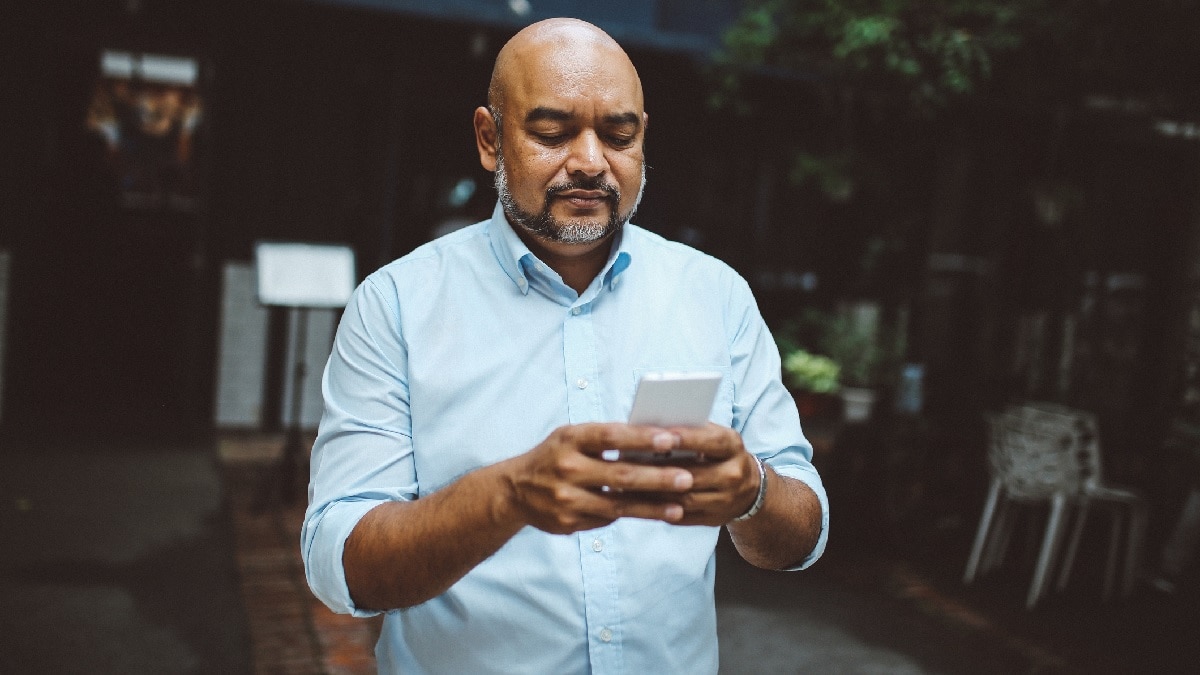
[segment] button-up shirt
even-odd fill
[[[325,410],[312,456],[309,501],[301,538],[305,570],[314,593],[335,611],[369,616],[350,599],[342,561],[345,540],[365,512],[386,501],[420,499],[472,470],[524,453],[562,424],[627,420],[639,375],[651,371],[719,370],[724,376],[710,420],[739,431],[747,449],[768,462],[777,473],[804,481],[821,500],[823,519],[819,543],[798,568],[809,566],[825,549],[829,506],[792,398],[781,382],[779,354],[744,280],[719,260],[627,223],[618,235],[604,268],[580,295],[525,247],[497,206],[491,218],[428,243],[365,278],[345,310],[323,378]],[[376,652],[382,673],[577,673],[716,672],[718,664],[714,582],[718,528],[623,518],[598,529],[558,536],[527,526],[443,594],[419,605],[386,613]]]

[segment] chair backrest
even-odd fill
[[[1077,443],[1076,459],[1082,484],[1087,487],[1098,487],[1102,481],[1102,460],[1099,425],[1097,416],[1092,412],[1055,403],[1036,401],[1023,403],[1018,407],[1026,411],[1025,414],[1037,417],[1051,417],[1072,427]]]
[[[991,469],[1011,496],[1021,498],[1046,498],[1056,493],[1071,494],[1078,492],[1092,480],[1098,480],[1092,465],[1098,463],[1098,452],[1094,463],[1089,457],[1098,444],[1094,428],[1094,419],[1067,409],[1036,404],[1012,406],[1001,413],[989,415],[989,462]]]

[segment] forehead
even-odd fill
[[[505,105],[513,113],[522,117],[533,108],[552,108],[575,114],[595,113],[610,114],[633,112],[640,116],[643,105],[641,87],[636,71],[622,51],[607,45],[555,43],[532,45],[515,59],[508,83]]]

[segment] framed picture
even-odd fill
[[[199,192],[197,176],[196,139],[204,119],[204,105],[198,88],[199,62],[189,57],[110,50],[103,50],[100,55],[99,74],[86,114],[86,126],[104,140],[109,161],[118,178],[123,205],[130,208],[193,211],[197,208]]]

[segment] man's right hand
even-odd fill
[[[670,500],[671,495],[686,493],[693,486],[693,476],[686,468],[677,466],[655,466],[623,461],[606,461],[600,457],[605,450],[646,450],[663,451],[677,449],[681,440],[676,434],[662,429],[616,423],[593,423],[560,427],[531,451],[503,463],[502,471],[510,490],[512,503],[525,522],[546,532],[564,534],[603,526],[623,516],[677,522],[684,516],[683,506]]]

